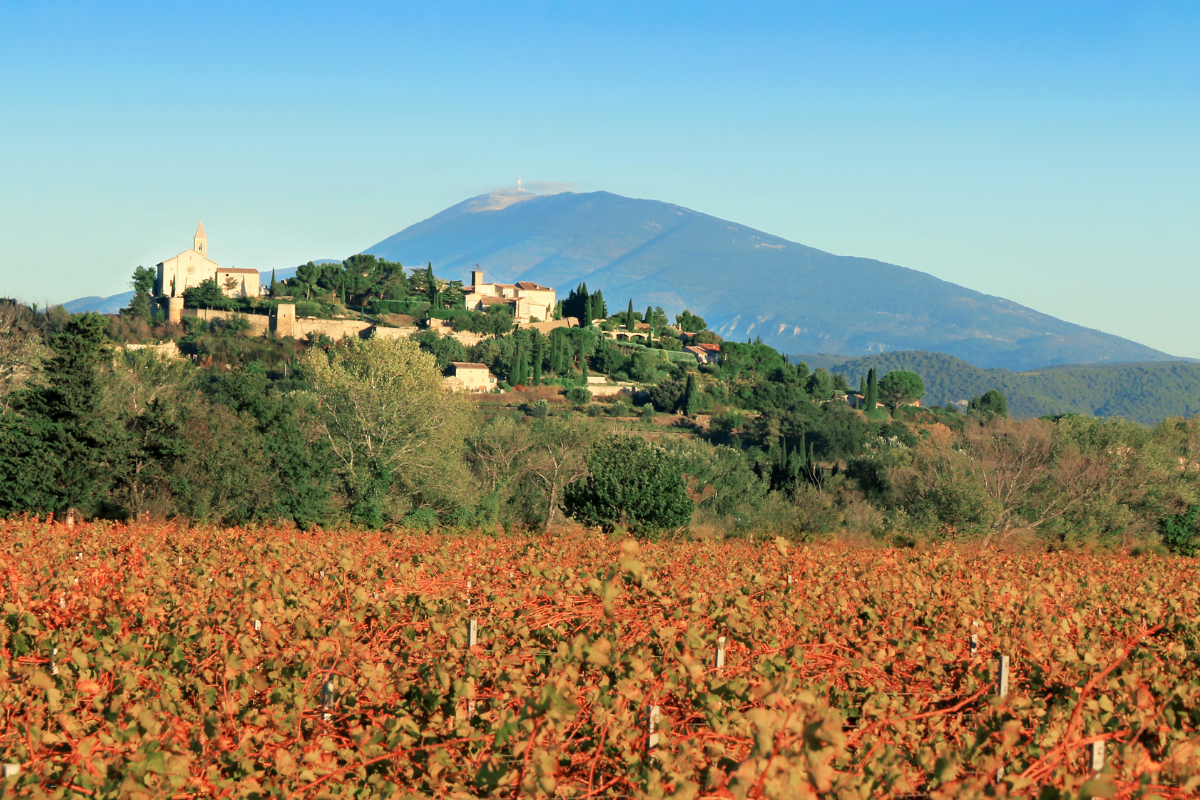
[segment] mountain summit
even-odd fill
[[[1170,360],[1171,356],[1131,341],[1054,318],[1005,299],[983,294],[917,271],[866,258],[838,256],[672,204],[623,197],[605,192],[542,195],[509,191],[484,195],[459,203],[368,248],[365,252],[412,265],[432,262],[438,275],[466,278],[476,264],[498,281],[528,280],[556,287],[561,295],[581,281],[603,292],[615,309],[632,296],[636,306],[657,305],[674,314],[686,308],[706,318],[710,328],[727,338],[742,340],[754,336],[786,353],[820,352],[853,355],[917,349],[948,353],[980,366],[1019,370],[1062,364]]]

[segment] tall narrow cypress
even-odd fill
[[[542,377],[543,344],[541,336],[535,330],[534,334],[536,338],[536,342],[534,350],[532,378],[532,384],[535,386],[541,385]]]
[[[876,370],[872,367],[868,373],[867,377],[866,398],[866,408],[867,412],[875,410],[878,399],[878,390]]]
[[[592,324],[592,315],[593,311],[592,306],[592,299],[589,295],[585,300],[584,309],[584,313],[585,319],[583,323],[583,327],[590,327]]]
[[[627,330],[631,332],[635,331],[635,325],[634,321],[632,299],[630,299],[628,304],[627,317]]]

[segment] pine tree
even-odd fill
[[[632,299],[630,299],[628,304],[627,317],[626,321],[627,323],[627,331],[633,332],[636,327],[634,321],[634,314],[633,310]]]

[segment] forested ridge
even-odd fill
[[[1074,413],[1100,417],[1120,417],[1151,426],[1173,416],[1190,417],[1200,412],[1200,363],[1182,361],[1056,366],[1022,372],[996,368],[980,368],[947,354],[922,351],[902,351],[849,359],[840,356],[800,355],[795,358],[845,376],[853,384],[871,368],[884,372],[900,369],[918,372],[926,382],[925,404],[944,406],[979,395],[991,388],[1006,394],[1010,414],[1018,418]]]

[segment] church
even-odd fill
[[[222,268],[208,257],[208,241],[202,220],[195,234],[193,248],[183,252],[158,264],[155,291],[157,296],[180,297],[186,289],[193,288],[206,280],[214,279],[225,295],[231,297],[251,297],[260,295],[260,275],[256,269]]]

